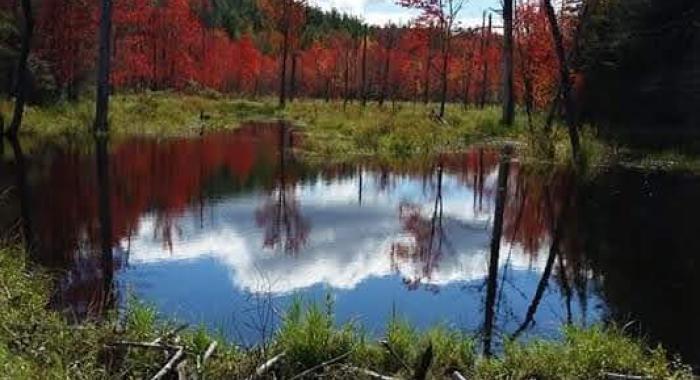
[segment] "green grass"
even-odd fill
[[[303,152],[308,160],[344,162],[369,156],[382,160],[401,160],[463,150],[474,144],[509,142],[517,147],[520,159],[536,163],[570,163],[572,155],[566,128],[556,124],[552,135],[543,134],[544,115],[535,112],[531,128],[523,110],[517,111],[514,126],[508,127],[500,123],[501,111],[499,106],[488,106],[484,109],[448,104],[444,123],[430,117],[438,106],[400,102],[381,107],[371,102],[364,108],[357,101],[345,105],[341,102],[303,99],[293,101],[283,110],[278,108],[274,98],[263,98],[253,100],[233,99],[214,92],[200,93],[177,93],[163,92],[122,93],[112,96],[110,103],[110,117],[111,135],[117,139],[136,136],[148,136],[162,138],[198,135],[203,128],[207,132],[238,128],[243,122],[285,119],[294,122],[305,135]],[[40,140],[62,145],[85,146],[92,142],[90,130],[94,112],[93,99],[86,97],[76,102],[61,102],[46,106],[28,106],[21,134],[35,137],[28,142]],[[600,138],[595,128],[586,125],[581,132],[582,155],[586,171],[614,163],[646,168],[700,172],[700,158],[692,152],[669,149],[652,151],[629,148],[613,140],[607,141]],[[11,115],[12,105],[8,100],[0,100],[0,113]],[[200,120],[203,112],[207,120]]]
[[[329,298],[326,305],[306,305],[298,300],[284,315],[282,325],[269,343],[245,350],[200,328],[185,330],[179,334],[180,339],[166,338],[165,343],[186,346],[186,366],[190,374],[194,373],[198,359],[213,340],[220,342],[215,354],[201,370],[204,379],[244,378],[252,373],[257,366],[279,353],[287,354],[275,371],[279,378],[289,378],[321,363],[341,356],[345,358],[325,370],[326,378],[359,378],[349,367],[358,367],[401,378],[410,378],[415,367],[428,346],[432,346],[434,358],[430,371],[432,378],[442,378],[448,370],[458,370],[471,379],[603,379],[606,372],[651,376],[657,379],[688,379],[692,376],[686,367],[670,361],[662,348],[648,349],[641,341],[628,337],[620,329],[597,327],[582,329],[570,327],[564,330],[564,339],[557,341],[509,342],[501,356],[486,358],[477,355],[477,341],[469,335],[439,325],[422,333],[397,317],[386,327],[386,338],[395,355],[373,339],[358,325],[353,323],[337,326],[334,322],[333,305]],[[104,319],[71,325],[58,313],[47,308],[51,277],[35,268],[29,268],[21,250],[3,247],[0,251],[0,370],[3,378],[20,379],[42,378],[47,379],[138,379],[153,376],[162,366],[166,359],[161,351],[119,346],[114,343],[122,341],[153,341],[178,325],[160,317],[153,308],[132,299],[121,315],[111,314]]]
[[[293,121],[305,134],[304,152],[310,158],[338,161],[346,161],[354,157],[370,155],[398,159],[462,150],[475,143],[508,141],[520,145],[529,158],[541,159],[543,150],[524,147],[543,145],[536,142],[549,138],[530,132],[524,112],[519,112],[513,127],[503,126],[500,122],[500,107],[492,106],[481,109],[452,104],[448,106],[444,122],[437,121],[430,116],[438,106],[400,102],[379,107],[375,102],[363,107],[356,102],[345,105],[340,102],[326,102],[318,100],[300,100],[289,103],[286,109],[279,109],[273,99],[265,98],[255,101],[230,99],[214,93],[207,96],[165,92],[145,92],[132,94],[119,94],[112,97],[110,103],[110,122],[111,134],[116,137],[141,136],[168,137],[197,135],[203,127],[206,132],[236,128],[244,121],[285,119]],[[94,112],[92,99],[84,98],[76,102],[61,102],[48,106],[31,106],[27,108],[22,134],[70,144],[90,142],[90,128]],[[568,160],[568,138],[560,131],[553,135],[555,153],[560,161]],[[8,115],[13,107],[8,101],[0,101],[0,111]],[[535,115],[534,126],[543,125],[542,115]],[[594,135],[589,133],[589,140],[595,141]],[[201,121],[200,113],[208,117]]]
[[[164,92],[145,92],[136,94],[119,94],[111,97],[109,118],[111,133],[116,136],[148,136],[165,137],[195,135],[199,133],[203,125],[207,131],[236,128],[243,121],[278,117],[278,110],[272,103],[230,99],[213,95],[208,97]],[[47,106],[28,106],[21,132],[26,135],[33,135],[41,137],[54,138],[58,137],[72,139],[89,136],[94,115],[94,104],[92,99],[84,98],[76,102],[60,102]],[[9,115],[13,105],[4,100],[0,105],[0,111]],[[202,112],[209,118],[203,121],[199,118]]]
[[[298,123],[307,134],[307,151],[311,154],[327,159],[342,159],[349,156],[376,155],[400,158],[462,150],[473,143],[494,140],[518,140],[524,132],[524,120],[518,119],[514,128],[502,127],[499,122],[500,115],[497,107],[489,107],[485,109],[464,109],[460,106],[450,105],[447,110],[446,124],[431,119],[430,114],[435,106],[416,105],[409,103],[399,103],[395,106],[389,105],[382,108],[373,103],[363,107],[355,102],[344,106],[341,102],[305,101],[290,104],[285,112],[286,117]]]

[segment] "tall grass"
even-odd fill
[[[381,344],[355,323],[336,325],[331,299],[324,305],[294,303],[285,314],[283,323],[267,350],[241,348],[200,328],[185,330],[176,338],[166,336],[176,325],[159,318],[155,309],[136,300],[131,300],[120,319],[116,314],[99,321],[86,321],[77,325],[70,325],[62,315],[47,308],[52,278],[37,270],[28,268],[22,250],[2,247],[0,256],[0,377],[12,379],[107,379],[152,377],[166,361],[162,351],[118,346],[121,341],[150,341],[165,336],[165,343],[184,345],[190,375],[195,373],[196,363],[212,341],[220,343],[216,353],[200,371],[208,379],[245,378],[254,372],[256,367],[274,355],[285,352],[285,359],[271,371],[281,378],[288,378],[335,358],[343,358],[323,371],[326,378],[359,378],[352,368],[361,368],[408,379],[428,346],[432,347],[433,361],[430,371],[431,378],[442,378],[449,371],[457,370],[472,379],[604,379],[607,372],[649,376],[656,379],[688,379],[692,376],[686,367],[668,360],[662,348],[649,349],[640,341],[626,336],[620,329],[597,327],[584,329],[568,327],[561,341],[508,342],[501,356],[489,359],[476,355],[477,341],[467,334],[440,326],[424,331],[417,330],[397,317],[390,321],[385,332],[385,344]]]
[[[523,143],[523,155],[529,159],[568,162],[571,156],[568,140],[563,128],[557,128],[551,137],[540,132],[544,123],[543,116],[535,113],[531,129],[523,112],[518,113],[513,127],[500,124],[500,109],[494,105],[481,109],[453,104],[448,105],[445,120],[437,120],[434,116],[435,104],[428,105],[400,102],[379,107],[375,102],[363,107],[358,103],[325,102],[318,100],[298,100],[290,103],[285,110],[279,109],[273,99],[263,98],[257,101],[231,99],[218,94],[195,94],[147,91],[133,94],[126,93],[113,96],[110,102],[110,119],[111,133],[115,136],[151,136],[156,137],[191,136],[206,132],[236,128],[245,121],[287,119],[296,123],[305,134],[304,151],[309,158],[319,158],[324,160],[345,161],[354,157],[370,155],[400,159],[463,150],[476,142],[500,142]],[[75,102],[62,101],[48,106],[31,106],[27,108],[23,133],[66,143],[89,142],[94,110],[92,98],[85,98]],[[582,137],[584,159],[592,165],[597,165],[608,152],[591,128],[586,128]],[[0,110],[11,109],[11,105],[6,101],[0,101]]]

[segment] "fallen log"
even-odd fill
[[[346,369],[350,371],[357,372],[374,379],[381,380],[401,380],[400,378],[384,375],[381,374],[376,372],[369,369],[352,366],[345,366]]]
[[[177,362],[181,359],[184,354],[184,348],[180,347],[177,351],[160,370],[160,371],[153,376],[150,380],[158,380],[162,378],[171,371]]]
[[[607,380],[650,380],[653,378],[646,376],[629,375],[614,373],[606,373],[604,374]]]
[[[155,339],[155,340],[151,341],[152,344],[157,344],[165,340],[175,336],[180,332],[189,327],[189,324],[183,324],[168,332],[162,336]]]
[[[208,360],[213,354],[218,344],[216,341],[212,341],[206,350],[202,358],[201,365],[204,366]]]
[[[255,374],[246,380],[252,380],[260,377],[264,375],[272,368],[281,360],[286,356],[286,352],[282,352],[267,361],[261,365],[256,369]]]
[[[140,348],[149,349],[179,350],[183,348],[181,346],[177,346],[160,343],[144,342],[118,341],[120,342],[115,342],[110,345],[117,346],[124,346]]]

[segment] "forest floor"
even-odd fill
[[[507,342],[502,353],[490,358],[477,354],[477,337],[438,326],[426,332],[419,332],[403,322],[394,319],[387,327],[385,338],[381,343],[369,336],[361,326],[350,324],[338,326],[333,322],[332,305],[308,305],[298,302],[284,313],[279,330],[266,343],[247,350],[199,328],[177,328],[177,324],[160,319],[151,307],[131,301],[125,310],[78,324],[70,323],[64,316],[47,308],[52,281],[49,275],[29,266],[21,249],[1,248],[0,256],[0,377],[15,379],[84,379],[151,378],[172,362],[173,372],[179,372],[183,379],[197,378],[202,379],[287,378],[380,379],[444,378],[457,371],[470,379],[606,379],[610,373],[643,376],[655,379],[684,379],[692,377],[689,368],[669,359],[662,348],[649,349],[642,341],[627,337],[619,329],[598,327],[583,329],[565,328],[563,339],[558,341],[530,341],[526,343]],[[426,370],[428,377],[420,376]]]
[[[280,109],[273,98],[265,98],[254,101],[228,98],[220,95],[191,95],[166,92],[146,92],[135,94],[120,94],[112,97],[110,105],[110,125],[113,138],[148,136],[162,138],[198,135],[220,130],[235,129],[244,122],[283,120],[293,122],[304,135],[304,151],[309,159],[317,158],[323,161],[343,161],[368,156],[398,159],[463,150],[474,144],[510,142],[518,147],[520,159],[541,162],[568,163],[571,156],[568,137],[564,128],[555,128],[551,135],[543,134],[544,115],[535,112],[530,123],[524,112],[518,112],[514,125],[510,128],[500,123],[500,108],[492,105],[482,109],[454,104],[448,105],[445,119],[434,118],[435,104],[426,105],[403,102],[388,103],[381,107],[372,101],[365,108],[358,102],[326,102],[322,100],[296,100],[289,103],[285,109]],[[598,167],[614,163],[636,167],[700,171],[700,155],[688,153],[678,149],[642,150],[599,138],[596,129],[586,125],[581,131],[583,156],[588,167]],[[92,100],[87,98],[81,101],[29,107],[26,112],[23,134],[70,144],[91,141],[90,127],[94,113]],[[13,107],[8,101],[0,101],[0,111],[7,116]]]

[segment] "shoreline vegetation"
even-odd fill
[[[501,109],[493,104],[482,109],[455,104],[447,104],[447,115],[444,119],[432,118],[436,104],[400,102],[379,106],[370,102],[365,108],[358,102],[345,104],[320,100],[297,100],[280,109],[272,98],[263,98],[255,101],[229,98],[214,92],[205,94],[179,94],[168,92],[148,92],[136,94],[120,94],[112,97],[110,117],[111,137],[116,140],[133,137],[171,138],[192,136],[234,129],[246,122],[270,122],[282,120],[291,122],[304,137],[304,152],[306,159],[341,162],[371,156],[385,159],[400,160],[459,151],[475,144],[514,144],[517,148],[520,159],[537,163],[569,164],[572,157],[566,129],[556,123],[551,134],[544,134],[545,115],[534,113],[531,123],[523,112],[518,112],[512,127],[501,125]],[[581,129],[581,148],[583,160],[588,169],[614,164],[647,169],[700,171],[700,158],[679,149],[647,150],[621,145],[614,141],[601,138],[594,127],[586,126]],[[27,107],[22,133],[26,138],[70,144],[92,143],[91,123],[94,118],[94,108],[90,97],[77,102]],[[0,101],[0,111],[6,113],[13,107],[9,101]]]
[[[28,254],[8,243],[0,244],[0,370],[10,378],[83,378],[87,379],[140,378],[220,379],[313,378],[319,374],[327,378],[406,379],[444,378],[491,379],[692,379],[692,370],[671,357],[660,347],[650,348],[642,338],[628,336],[623,329],[613,326],[574,327],[562,325],[562,339],[504,343],[502,351],[492,357],[479,354],[480,338],[442,325],[420,332],[398,318],[387,324],[384,340],[377,340],[359,324],[335,324],[331,300],[327,305],[307,305],[300,301],[281,315],[281,324],[267,342],[245,349],[203,328],[180,326],[157,315],[156,310],[133,299],[122,309],[94,313],[100,318],[73,323],[64,315],[50,309],[51,275],[28,264]],[[244,122],[290,121],[302,135],[304,159],[341,162],[367,158],[401,160],[459,151],[475,144],[515,144],[523,161],[569,164],[571,155],[565,127],[556,127],[552,135],[539,135],[544,116],[535,114],[532,124],[519,112],[512,127],[500,125],[500,109],[494,105],[481,109],[449,104],[446,118],[431,118],[433,105],[397,103],[384,106],[305,100],[290,102],[284,110],[277,107],[272,99],[253,101],[229,99],[213,93],[207,96],[169,93],[120,94],[112,97],[110,119],[112,140],[144,137],[163,138],[196,137],[201,134],[235,129]],[[90,126],[94,116],[90,99],[77,102],[27,109],[22,135],[32,146],[32,140],[89,147],[93,140]],[[613,163],[650,168],[695,170],[699,165],[677,152],[637,153],[636,159],[624,161],[624,150],[598,138],[593,128],[585,127],[581,134],[582,155],[589,168]],[[12,104],[0,100],[0,110],[6,112]]]
[[[669,358],[661,347],[649,349],[643,340],[629,337],[620,328],[596,326],[587,328],[564,327],[562,340],[555,341],[506,342],[501,353],[491,358],[478,354],[478,337],[440,326],[421,333],[397,318],[388,324],[384,339],[376,340],[359,326],[352,323],[339,326],[334,323],[332,302],[330,298],[325,305],[306,305],[299,300],[283,314],[280,329],[266,342],[253,348],[242,348],[201,328],[182,326],[160,319],[150,306],[131,301],[120,313],[110,312],[98,320],[72,324],[61,314],[48,308],[51,276],[28,265],[25,253],[19,248],[2,248],[0,253],[0,370],[6,378],[87,379],[145,378],[214,379],[312,378],[355,379],[411,379],[442,378],[495,379],[692,379],[691,369]]]

